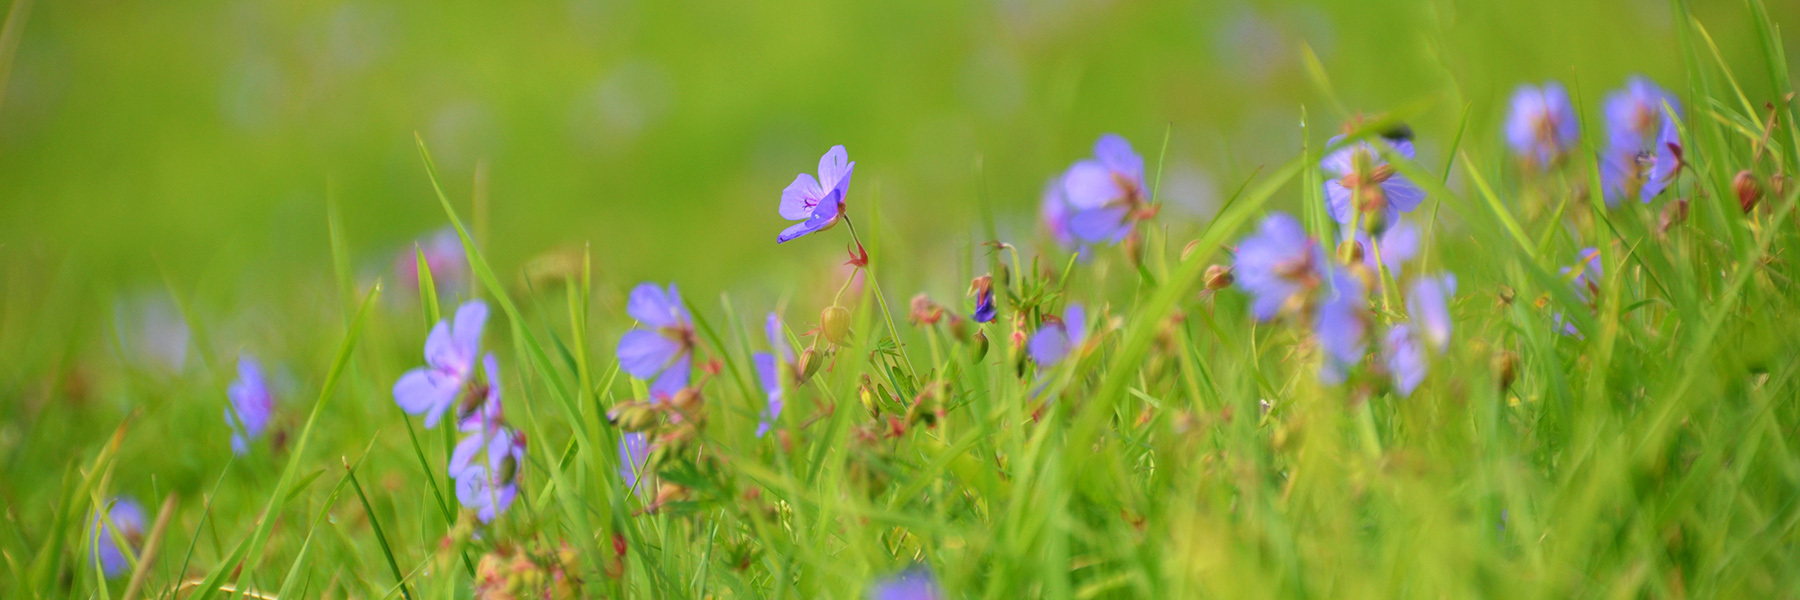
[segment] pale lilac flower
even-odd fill
[[[456,494],[462,506],[476,510],[478,518],[486,524],[508,509],[518,493],[517,476],[523,457],[523,438],[514,438],[510,440],[499,440],[510,445],[497,466],[490,461],[486,463],[472,463],[456,475]]]
[[[1616,205],[1620,199],[1635,196],[1647,203],[1670,185],[1681,164],[1681,146],[1677,124],[1681,111],[1679,100],[1643,77],[1632,77],[1624,89],[1607,96],[1605,104],[1605,116],[1610,140],[1601,157],[1603,195],[1609,207]]]
[[[244,353],[240,358],[238,365],[239,377],[228,386],[227,393],[231,406],[224,412],[225,419],[232,432],[231,443],[234,453],[242,455],[248,451],[248,443],[264,433],[274,408],[274,400],[261,367],[254,357]]]
[[[478,299],[460,305],[453,320],[443,320],[437,323],[429,334],[424,350],[427,366],[408,371],[395,384],[393,391],[396,402],[410,415],[424,414],[425,427],[433,429],[445,412],[455,404],[458,394],[463,392],[474,372],[475,361],[478,355],[480,338],[488,315],[487,305]]]
[[[627,311],[643,328],[627,332],[617,345],[616,354],[624,371],[641,380],[650,381],[650,392],[653,400],[667,400],[688,385],[691,371],[692,353],[696,340],[691,318],[675,286],[671,284],[666,290],[645,282],[634,288],[628,301]]]
[[[1573,147],[1579,135],[1579,123],[1567,93],[1560,83],[1551,81],[1540,87],[1527,84],[1519,87],[1512,97],[1510,114],[1506,124],[1507,140],[1515,154],[1529,162],[1533,167],[1545,168],[1561,160]]]
[[[1070,303],[1061,319],[1046,315],[1044,324],[1031,338],[1028,346],[1029,354],[1033,360],[1046,367],[1056,364],[1084,343],[1088,334],[1085,310],[1081,303]]]
[[[144,537],[145,514],[141,505],[131,498],[119,496],[111,500],[105,519],[96,513],[92,520],[92,545],[103,572],[109,578],[120,576],[129,572],[130,564],[126,553],[131,552],[134,556]],[[129,548],[120,546],[111,527],[118,528],[118,536],[124,539]],[[111,526],[106,523],[110,520]]]
[[[874,582],[869,591],[870,600],[944,600],[946,596],[929,570],[922,566],[916,566],[893,576]]]
[[[1324,184],[1326,206],[1333,219],[1342,224],[1352,224],[1360,216],[1365,227],[1379,231],[1395,221],[1401,213],[1412,212],[1422,201],[1426,194],[1385,160],[1376,146],[1368,141],[1359,141],[1341,147],[1324,158],[1320,166],[1331,176]],[[1384,139],[1393,154],[1409,160],[1415,156],[1409,130],[1402,129]],[[1328,140],[1328,146],[1337,144],[1345,136],[1339,135]]]
[[[1412,319],[1430,345],[1441,353],[1447,348],[1452,330],[1452,323],[1448,309],[1448,300],[1455,295],[1456,279],[1454,274],[1446,274],[1436,277],[1422,277],[1415,281],[1408,292],[1407,303]]]
[[[836,145],[820,158],[818,169],[818,180],[809,174],[802,173],[783,191],[778,210],[783,219],[802,222],[788,228],[778,235],[778,244],[834,226],[842,214],[846,195],[855,165],[854,161],[849,161],[844,146]]]
[[[754,353],[752,357],[757,371],[758,378],[766,397],[766,406],[756,433],[757,437],[763,437],[779,418],[783,407],[781,372],[780,365],[793,363],[793,355],[787,344],[783,326],[777,314],[770,312],[765,321],[765,332],[774,351]]]
[[[1368,233],[1359,230],[1355,232],[1357,242],[1361,245],[1364,265],[1373,272],[1379,272],[1376,257],[1378,249],[1380,257],[1380,266],[1384,266],[1392,277],[1398,278],[1405,263],[1410,261],[1418,255],[1420,248],[1420,230],[1407,219],[1402,218],[1395,221],[1384,231],[1380,234],[1378,248],[1370,242],[1371,238]]]
[[[1600,159],[1603,196],[1609,208],[1616,206],[1621,199],[1635,197],[1646,204],[1666,189],[1672,183],[1681,165],[1681,157],[1678,153],[1681,147],[1677,130],[1667,126],[1652,149],[1642,150],[1627,146],[1615,146],[1607,149]]]
[[[638,484],[642,475],[648,475],[643,471],[647,468],[651,450],[648,436],[640,432],[627,432],[622,435],[619,443],[620,473],[628,489],[635,489],[639,494],[653,493],[653,490],[639,489]]]
[[[1385,338],[1383,348],[1383,361],[1399,396],[1408,397],[1423,381],[1427,372],[1428,359],[1420,345],[1411,325],[1402,323],[1391,326]]]
[[[1613,92],[1605,99],[1604,112],[1609,134],[1609,146],[1616,148],[1628,148],[1638,151],[1653,151],[1652,145],[1656,143],[1668,129],[1673,129],[1682,109],[1679,100],[1644,77],[1635,76],[1628,80],[1624,89]]]
[[[1314,331],[1324,352],[1319,379],[1329,384],[1342,383],[1349,369],[1361,361],[1365,351],[1369,324],[1366,292],[1360,280],[1344,269],[1331,269],[1329,275],[1331,286],[1321,289],[1326,298],[1318,311]]]
[[[1147,205],[1150,199],[1144,180],[1144,162],[1125,139],[1115,134],[1105,134],[1097,141],[1094,148],[1094,158],[1080,161],[1071,166],[1062,179],[1062,194],[1070,210],[1066,220],[1068,232],[1076,239],[1086,243],[1117,243],[1131,231],[1134,220]]]
[[[1263,220],[1256,233],[1240,242],[1236,252],[1233,271],[1237,285],[1253,296],[1253,313],[1258,321],[1266,321],[1276,316],[1291,299],[1317,286],[1321,279],[1320,269],[1327,264],[1323,249],[1307,233],[1298,221],[1285,213],[1273,212]]]
[[[447,227],[438,230],[428,237],[416,241],[417,249],[409,247],[401,251],[395,262],[396,275],[411,288],[417,290],[419,282],[418,254],[422,255],[441,296],[444,291],[461,289],[465,286],[469,276],[469,267],[460,236],[454,228]]]

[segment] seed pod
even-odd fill
[[[1364,255],[1364,250],[1360,241],[1353,239],[1346,240],[1339,245],[1337,253],[1341,261],[1346,264],[1358,264],[1362,262]]]
[[[827,339],[834,344],[842,345],[848,339],[850,327],[850,314],[848,310],[841,306],[834,305],[825,309],[821,314],[820,321],[822,330]]]
[[[811,378],[819,369],[823,361],[821,355],[814,349],[809,348],[802,353],[797,366],[799,374],[798,383],[803,383]]]
[[[1737,173],[1733,180],[1733,189],[1741,209],[1746,214],[1750,213],[1761,199],[1763,195],[1763,189],[1760,183],[1752,171],[1746,169]]]
[[[971,351],[971,357],[972,361],[979,362],[984,358],[989,349],[989,342],[983,331],[978,330],[974,333]]]
[[[1206,289],[1216,291],[1226,288],[1233,284],[1235,280],[1231,267],[1216,264],[1209,266],[1205,272],[1204,278]]]

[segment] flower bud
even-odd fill
[[[656,409],[647,403],[634,401],[621,403],[613,407],[607,414],[608,421],[625,432],[639,432],[647,430],[655,426],[659,416]]]
[[[1733,189],[1740,207],[1745,214],[1751,213],[1763,195],[1763,189],[1760,183],[1752,171],[1746,169],[1737,173],[1733,180]]]
[[[851,317],[849,311],[842,306],[834,305],[825,309],[821,314],[820,321],[822,330],[827,339],[834,344],[841,345],[848,339],[849,334]]]
[[[984,332],[978,329],[974,334],[971,349],[971,360],[977,362],[981,361],[985,356],[989,349],[989,342]]]
[[[814,349],[809,348],[802,353],[796,366],[799,374],[798,382],[803,383],[811,378],[819,369],[823,361],[821,355]]]
[[[1209,266],[1205,271],[1204,278],[1206,289],[1214,291],[1224,289],[1232,285],[1235,280],[1231,267],[1223,265],[1214,264]]]
[[[1360,241],[1353,239],[1342,241],[1337,250],[1338,256],[1343,263],[1348,264],[1359,264],[1363,262],[1364,254],[1364,250]]]

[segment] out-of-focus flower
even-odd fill
[[[1071,166],[1062,179],[1062,195],[1068,206],[1065,229],[1077,240],[1087,243],[1118,243],[1131,231],[1133,223],[1146,210],[1150,197],[1144,182],[1144,162],[1125,139],[1115,134],[1105,134],[1095,143],[1093,158],[1080,161]]]
[[[496,469],[487,464],[474,463],[456,476],[456,491],[459,502],[465,507],[474,509],[482,522],[489,522],[508,509],[517,495],[517,468],[520,463],[508,458],[500,468]]]
[[[129,362],[172,372],[179,372],[184,368],[191,337],[186,321],[172,302],[161,296],[152,296],[132,301],[121,301],[115,305],[114,310],[119,346],[127,355],[123,358]]]
[[[1324,183],[1325,199],[1328,211],[1335,221],[1350,225],[1360,216],[1364,228],[1379,232],[1396,220],[1399,215],[1416,209],[1426,194],[1386,161],[1375,145],[1367,141],[1359,141],[1344,146],[1326,156],[1320,166],[1332,177]],[[1409,130],[1403,130],[1383,138],[1395,154],[1409,160],[1415,156]],[[1338,144],[1344,137],[1340,135],[1328,140],[1328,146]]]
[[[810,174],[802,173],[783,191],[778,210],[783,219],[802,222],[788,228],[778,235],[778,244],[834,226],[841,215],[855,163],[848,160],[844,146],[838,144],[827,151],[819,160],[817,180]]]
[[[1233,269],[1237,284],[1253,296],[1253,313],[1258,320],[1266,321],[1276,316],[1290,300],[1317,286],[1321,280],[1320,268],[1327,263],[1323,250],[1307,233],[1297,220],[1284,213],[1275,212],[1264,218],[1256,233],[1239,243]]]
[[[925,293],[920,293],[911,298],[909,320],[916,325],[928,326],[937,324],[944,316],[944,308],[935,303]]]
[[[1551,81],[1540,86],[1521,85],[1511,99],[1511,111],[1506,124],[1507,141],[1514,153],[1534,168],[1546,168],[1559,162],[1573,147],[1579,136],[1579,125],[1577,117],[1564,87],[1559,82]]]
[[[649,436],[640,432],[630,432],[622,435],[619,443],[620,473],[627,488],[634,489],[640,494],[650,494],[654,492],[646,486],[639,487],[640,478],[646,475],[651,450]]]
[[[1057,364],[1072,351],[1080,347],[1085,341],[1088,333],[1085,310],[1081,303],[1070,303],[1066,309],[1062,318],[1046,317],[1044,324],[1030,339],[1028,346],[1029,354],[1033,360],[1046,367]]]
[[[419,281],[418,255],[423,254],[433,280],[440,294],[448,290],[460,289],[467,285],[469,274],[467,259],[460,237],[454,228],[447,227],[438,230],[428,237],[417,241],[417,250],[408,246],[395,259],[395,275],[411,289],[418,290]]]
[[[627,313],[640,322],[640,328],[627,332],[621,339],[616,350],[622,369],[641,380],[651,381],[650,392],[654,400],[668,400],[688,385],[691,369],[692,353],[696,340],[692,322],[675,285],[671,284],[666,290],[645,282],[633,289],[628,300]]]
[[[1428,342],[1441,353],[1446,349],[1452,332],[1452,323],[1448,309],[1448,300],[1454,296],[1456,288],[1456,279],[1454,274],[1445,274],[1437,277],[1422,277],[1414,282],[1408,293],[1407,302],[1412,319]]]
[[[1361,231],[1354,232],[1357,242],[1362,245],[1362,262],[1371,272],[1378,272],[1376,254],[1380,257],[1380,266],[1384,266],[1391,276],[1399,278],[1403,265],[1417,256],[1420,249],[1420,229],[1404,218],[1395,221],[1380,235],[1378,248],[1370,244],[1371,237],[1365,232]]]
[[[1408,397],[1425,378],[1428,362],[1411,325],[1403,323],[1391,326],[1385,338],[1383,348],[1383,361],[1395,387],[1401,397]]]
[[[525,446],[523,436],[509,427],[496,424],[466,436],[453,449],[447,471],[453,478],[473,467],[482,466],[476,460],[485,455],[487,467],[497,472],[506,472],[508,461],[513,461],[513,469],[523,462]]]
[[[92,520],[92,546],[106,577],[117,577],[130,571],[130,563],[125,552],[136,553],[143,541],[145,521],[145,514],[141,505],[131,498],[121,496],[112,498],[104,520],[96,513]],[[118,536],[130,547],[121,547],[115,537],[112,527],[116,527]],[[106,521],[112,522],[110,528]]]
[[[766,318],[765,331],[773,351],[754,353],[752,357],[755,364],[758,378],[766,397],[766,405],[756,433],[757,437],[763,437],[779,418],[783,407],[781,364],[793,364],[794,356],[788,346],[783,326],[777,314],[771,312]]]
[[[1575,294],[1581,301],[1592,304],[1600,291],[1600,283],[1604,275],[1600,253],[1596,248],[1588,247],[1580,251],[1578,262],[1574,265],[1560,268],[1560,274],[1569,278]],[[1581,333],[1571,321],[1565,319],[1561,313],[1555,313],[1554,318],[1563,334],[1581,337]]]
[[[972,316],[974,321],[982,323],[992,322],[997,315],[997,309],[995,305],[992,287],[992,276],[985,275],[974,279],[969,292],[976,297],[976,306]]]
[[[929,570],[922,566],[916,566],[893,576],[876,581],[869,589],[869,597],[873,600],[943,600],[946,596]]]
[[[1342,269],[1331,269],[1329,276],[1331,285],[1323,290],[1325,300],[1319,309],[1315,323],[1315,333],[1325,354],[1320,368],[1320,379],[1329,384],[1341,383],[1347,374],[1348,369],[1361,361],[1366,348],[1366,340],[1369,324],[1366,292],[1361,281]]]
[[[242,455],[248,451],[248,444],[264,432],[274,408],[274,400],[261,367],[254,357],[244,353],[240,358],[238,365],[239,377],[228,386],[227,393],[231,407],[225,411],[225,421],[232,431],[231,443],[234,453]]]
[[[484,356],[484,380],[470,382],[462,395],[462,400],[458,405],[456,417],[458,429],[465,432],[476,431],[493,428],[502,422],[501,386],[498,377],[498,364],[493,354],[489,353]]]
[[[1040,207],[1040,221],[1046,232],[1062,247],[1072,249],[1078,247],[1078,242],[1071,231],[1068,220],[1072,212],[1063,190],[1063,178],[1054,176],[1046,183],[1042,195]]]
[[[396,382],[393,392],[396,402],[409,414],[423,414],[427,428],[433,428],[441,417],[454,403],[469,381],[479,349],[479,342],[489,310],[483,301],[473,300],[459,306],[453,321],[445,319],[437,323],[428,336],[424,349],[427,366],[408,371]]]
[[[1751,212],[1763,196],[1763,189],[1755,174],[1750,169],[1741,170],[1734,176],[1732,188],[1735,196],[1738,200],[1742,212],[1747,214]]]
[[[1608,128],[1608,144],[1601,157],[1602,191],[1608,206],[1615,206],[1620,199],[1635,196],[1647,203],[1669,185],[1683,162],[1677,122],[1682,112],[1679,100],[1643,77],[1632,77],[1624,89],[1610,94],[1605,101],[1605,117]]]

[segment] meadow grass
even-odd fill
[[[816,330],[830,296],[800,294],[773,306],[722,296],[686,298],[698,349],[692,413],[659,416],[663,428],[693,424],[696,437],[663,443],[635,487],[622,478],[620,407],[650,394],[613,356],[616,339],[635,325],[624,309],[631,281],[598,281],[586,248],[505,273],[484,255],[485,202],[452,198],[422,137],[419,170],[462,249],[466,275],[448,279],[416,248],[417,284],[357,277],[336,197],[327,200],[327,232],[330,276],[279,308],[235,307],[233,283],[164,276],[165,290],[199,357],[197,368],[166,370],[129,358],[140,350],[80,316],[123,295],[83,279],[82,267],[8,255],[3,336],[10,409],[21,438],[6,441],[0,587],[12,598],[471,598],[484,577],[547,587],[550,597],[862,598],[873,583],[923,567],[951,598],[1796,597],[1800,581],[1800,460],[1789,441],[1800,428],[1796,240],[1800,136],[1780,35],[1760,0],[1747,2],[1755,22],[1730,29],[1760,45],[1766,69],[1727,64],[1708,30],[1677,0],[1672,4],[1685,80],[1664,82],[1686,105],[1680,131],[1686,169],[1654,203],[1602,204],[1600,85],[1568,81],[1584,134],[1566,165],[1543,173],[1516,165],[1490,131],[1468,126],[1476,106],[1455,89],[1365,119],[1342,108],[1326,69],[1307,53],[1310,75],[1326,106],[1306,110],[1300,153],[1243,181],[1203,227],[1144,220],[1128,244],[1096,246],[1087,261],[1040,239],[1001,240],[992,199],[982,195],[985,237],[958,249],[967,276],[991,274],[1000,317],[990,324],[920,325],[905,315],[913,289],[959,289],[964,272],[923,263],[882,216],[908,209],[869,184],[851,188],[845,226],[814,234],[867,250],[860,283],[845,281],[849,334],[834,342]],[[1448,104],[1462,115],[1434,161],[1391,161],[1427,198],[1410,216],[1425,232],[1417,272],[1455,272],[1454,337],[1416,392],[1402,397],[1367,363],[1340,386],[1320,382],[1321,345],[1302,318],[1258,322],[1241,290],[1207,284],[1272,205],[1296,205],[1313,237],[1339,240],[1322,194],[1324,156]],[[497,354],[508,421],[528,440],[515,502],[490,525],[474,520],[443,470],[458,436],[447,423],[428,428],[394,404],[394,382],[416,365],[430,327],[473,298],[494,308],[483,347]],[[270,432],[239,457],[222,444],[235,349],[278,355],[292,372]],[[755,434],[766,400],[752,355],[770,349],[757,314],[781,312],[800,376],[782,381],[786,407],[768,435]],[[1093,315],[1089,343],[1052,366],[1027,359],[1024,341],[1073,301]],[[95,538],[94,521],[117,495],[137,496],[149,513],[141,535]],[[1369,318],[1380,324],[1407,320],[1396,273],[1381,271]],[[1586,246],[1598,249],[1604,277],[1579,290],[1564,271]],[[133,408],[121,418],[65,408],[97,394],[127,398]],[[108,578],[94,544],[128,546],[128,569]],[[1162,185],[1167,136],[1146,157],[1151,205]],[[1759,204],[1745,212],[1736,180],[1748,169],[1763,188]],[[935,297],[966,319],[968,298]],[[184,464],[166,475],[142,464]],[[1348,121],[1345,140],[1324,143]]]

